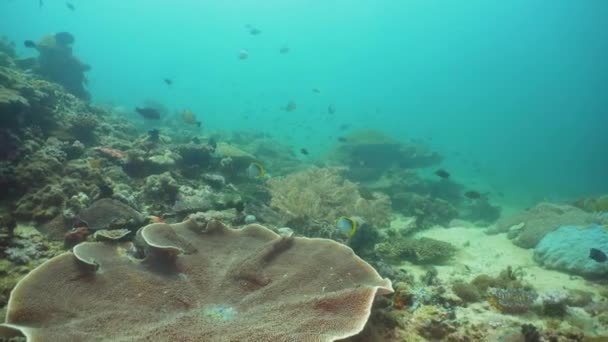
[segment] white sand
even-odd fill
[[[468,281],[480,274],[486,274],[492,276],[496,276],[510,265],[514,271],[521,267],[524,275],[523,279],[533,285],[540,294],[549,289],[577,289],[595,292],[601,286],[587,281],[580,277],[541,268],[533,259],[533,249],[523,249],[512,244],[505,234],[491,235],[485,235],[484,229],[459,227],[455,228],[447,228],[437,227],[417,233],[414,237],[426,237],[448,242],[457,246],[460,250],[448,264],[443,266],[436,266],[439,279],[449,282],[458,279]],[[423,267],[410,264],[405,267],[411,272],[422,274],[427,271]]]

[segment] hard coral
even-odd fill
[[[361,216],[371,227],[381,227],[389,225],[391,212],[390,207],[390,201],[387,196],[378,193],[374,194],[372,199],[364,199],[360,196],[357,185],[343,178],[338,169],[330,168],[310,168],[310,169],[290,175],[284,178],[275,178],[268,181],[271,194],[271,206],[277,209],[285,218],[285,224],[302,231],[306,234],[316,236],[323,235],[323,227],[333,227],[333,222],[341,216]]]
[[[130,244],[84,243],[44,264],[24,278],[12,292],[5,323],[0,330],[4,337],[23,335],[31,342],[46,340],[121,340],[138,341],[161,340],[184,341],[335,341],[360,333],[368,318],[375,295],[392,292],[390,281],[380,277],[376,271],[346,247],[330,240],[282,237],[261,226],[252,225],[240,230],[229,229],[217,221],[202,224],[189,220],[178,224],[152,224],[141,229],[138,235],[148,254],[141,262],[128,255]]]
[[[563,225],[578,225],[583,226],[593,223],[593,215],[575,207],[567,205],[561,205],[549,203],[541,203],[530,209],[498,221],[495,229],[489,232],[497,233],[504,232],[508,232],[508,237],[513,240],[513,243],[522,248],[534,248],[545,235]],[[521,224],[522,222],[524,226],[517,226]]]
[[[441,263],[450,259],[456,252],[456,247],[449,243],[429,238],[412,239],[410,238],[397,237],[388,241],[377,244],[375,248],[378,257],[396,260],[406,259],[416,263],[424,264],[433,263]]]

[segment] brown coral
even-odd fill
[[[24,278],[11,293],[6,322],[0,329],[0,335],[7,337],[20,333],[32,341],[86,340],[109,341],[123,340],[136,341],[162,340],[181,341],[333,341],[351,336],[361,331],[368,318],[375,294],[392,292],[390,280],[380,278],[376,271],[346,247],[330,240],[286,237],[282,238],[262,226],[252,225],[240,230],[228,229],[216,220],[203,225],[191,220],[176,224],[154,224],[143,227],[139,234],[149,254],[141,262],[125,254],[130,244],[84,243],[44,264]]]
[[[357,185],[343,178],[340,174],[340,170],[335,168],[318,168],[314,167],[291,175],[284,178],[275,178],[268,181],[271,194],[271,206],[277,209],[287,218],[285,223],[297,229],[305,229],[305,233],[316,236],[322,235],[324,227],[333,226],[333,222],[340,216],[361,216],[370,226],[380,227],[388,225],[390,221],[391,211],[389,198],[381,193],[373,193],[373,199],[366,200],[360,196]]]

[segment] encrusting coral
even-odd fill
[[[251,225],[239,230],[229,229],[218,221],[202,222],[190,220],[177,224],[152,224],[142,228],[138,234],[140,244],[145,248],[146,256],[141,261],[130,256],[131,243],[81,243],[72,250],[49,260],[20,281],[11,294],[6,321],[0,329],[0,337],[24,336],[30,341],[86,340],[131,341],[157,340],[256,341],[333,341],[355,335],[362,330],[369,316],[372,303],[376,295],[392,292],[391,281],[381,278],[374,269],[354,254],[352,250],[331,240],[282,237],[259,225]]]
[[[333,229],[335,220],[342,216],[359,216],[373,227],[383,227],[389,225],[391,214],[390,201],[386,195],[375,193],[372,199],[365,199],[360,196],[357,185],[343,178],[340,174],[340,170],[335,168],[318,168],[314,167],[282,178],[273,178],[268,181],[271,195],[271,206],[277,209],[285,218],[284,224],[302,232],[309,236],[320,236],[327,235],[326,229]]]

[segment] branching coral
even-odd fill
[[[311,168],[283,178],[272,179],[268,181],[271,194],[271,206],[277,209],[287,218],[285,222],[291,224],[297,229],[309,228],[304,232],[311,235],[319,235],[324,227],[332,226],[334,221],[341,216],[361,216],[370,226],[380,227],[388,225],[390,221],[390,201],[387,196],[379,193],[373,194],[373,199],[363,199],[359,194],[357,185],[343,178],[340,174],[339,169],[331,168]]]

